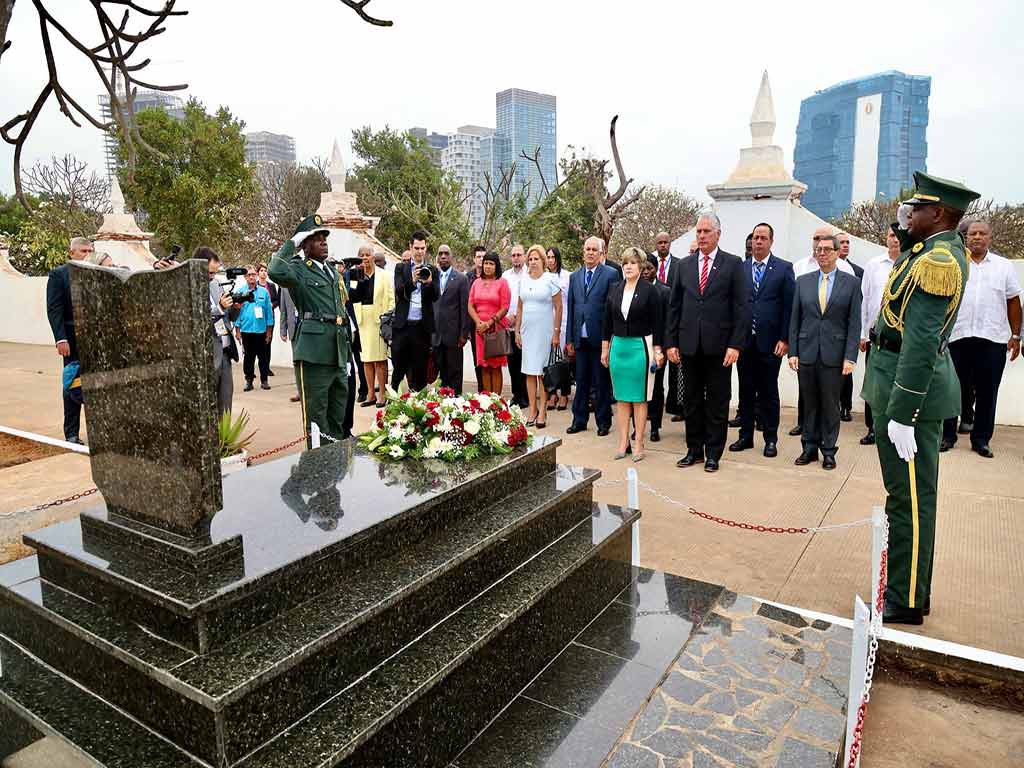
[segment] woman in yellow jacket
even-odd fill
[[[373,250],[368,246],[361,246],[358,252],[362,262],[362,274],[352,283],[351,298],[358,326],[362,360],[367,381],[367,399],[359,405],[363,407],[377,405],[382,408],[388,379],[388,347],[380,333],[380,316],[395,309],[395,298],[393,277],[391,273],[375,265]]]

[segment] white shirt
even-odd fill
[[[698,281],[704,266],[704,259],[708,258],[708,273],[709,277],[714,265],[714,261],[719,251],[717,247],[710,253],[706,257],[704,253],[698,250],[697,255],[697,269]]]
[[[1021,296],[1021,286],[1011,261],[990,251],[979,264],[967,253],[968,274],[958,315],[950,337],[950,341],[972,337],[983,338],[996,343],[1007,344],[1011,331],[1007,317],[1007,301]]]
[[[861,285],[862,291],[861,314],[861,340],[867,341],[871,330],[879,313],[884,292],[894,262],[886,253],[871,260],[865,267]]]
[[[636,288],[636,283],[631,288],[627,282],[624,282],[623,296],[620,309],[623,320],[627,320],[630,307]]]
[[[521,282],[528,274],[527,270],[524,265],[517,273],[515,268],[510,268],[502,273],[502,277],[508,284],[510,288],[510,305],[507,315],[510,321],[514,320],[518,310],[518,304]]]
[[[820,267],[817,260],[813,255],[795,262],[794,267],[795,278],[798,278],[803,275],[811,272],[820,271]],[[851,275],[855,276],[855,272],[850,264],[845,259],[837,258],[836,264],[836,268]]]

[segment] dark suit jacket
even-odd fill
[[[836,268],[832,274],[836,276],[824,314],[821,313],[818,297],[818,281],[819,271],[810,272],[797,279],[789,335],[789,357],[798,356],[801,365],[820,363],[825,366],[840,367],[845,359],[856,363],[860,336],[860,320],[861,290],[857,278]]]
[[[432,345],[456,346],[459,338],[469,338],[474,327],[468,311],[469,279],[452,266],[445,290],[442,294],[440,272],[436,278],[439,297],[434,301],[433,311],[436,327],[432,339]]]
[[[670,252],[666,269],[666,279],[663,285],[672,286],[675,274],[678,270],[682,259],[676,256]],[[659,258],[656,252],[650,255],[653,260],[656,271],[659,267]]]
[[[862,280],[864,273],[864,269],[852,261],[847,260],[849,265],[853,268],[854,273],[858,280]]]
[[[755,295],[752,270],[753,258],[745,258],[743,269],[749,291],[751,307],[751,331],[744,346],[748,348],[755,343],[757,351],[763,354],[774,354],[776,342],[788,340],[795,281],[793,266],[790,262],[771,254],[759,289]]]
[[[407,325],[410,300],[415,287],[412,271],[415,264],[411,262],[397,266],[395,274],[395,285],[396,305],[394,313],[393,328],[400,329]],[[436,267],[429,265],[432,275],[432,284],[421,286],[422,320],[427,332],[431,334],[434,332],[434,305],[439,289],[439,276]]]
[[[673,281],[665,344],[668,348],[677,347],[682,355],[724,355],[726,348],[743,349],[749,333],[750,317],[749,283],[743,272],[743,261],[735,255],[719,250],[712,264],[704,294],[699,289],[700,252],[682,259]]]
[[[623,319],[621,311],[625,282],[621,281],[610,286],[607,295],[604,316],[603,339],[608,342],[613,335],[621,337],[643,337],[651,335],[655,346],[662,347],[665,321],[662,301],[658,289],[650,282],[640,279],[634,292],[628,311],[627,317]]]
[[[71,299],[70,280],[70,268],[67,263],[50,271],[48,275],[47,290],[47,314],[55,343],[63,340],[68,342],[70,349],[70,354],[65,360],[69,362],[78,360],[78,351],[75,330],[75,324]]]
[[[599,344],[603,335],[605,303],[610,286],[619,280],[615,271],[606,265],[598,264],[595,268],[589,292],[585,290],[585,277],[586,267],[582,266],[571,274],[567,303],[566,344],[579,345],[582,340],[581,330],[585,321],[587,328],[588,339],[595,344]]]

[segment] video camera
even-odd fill
[[[234,286],[238,277],[244,277],[247,272],[246,267],[228,267],[226,273],[227,281],[219,284],[223,287]],[[234,304],[239,305],[245,303],[254,301],[254,290],[250,289],[236,292],[232,290],[231,294]]]

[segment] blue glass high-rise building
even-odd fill
[[[801,101],[794,157],[794,177],[809,186],[802,199],[804,206],[822,218],[831,219],[841,215],[854,203],[878,198],[895,199],[902,189],[913,187],[913,171],[926,170],[928,110],[931,78],[890,71],[839,83]]]
[[[557,167],[556,116],[556,96],[514,88],[496,93],[496,132],[500,139],[495,142],[493,159],[498,163],[492,167],[511,167],[512,163],[516,164],[514,183],[517,189],[528,189],[529,207],[533,207],[543,196],[544,185],[541,180],[541,171],[548,186],[553,187],[556,182]],[[521,150],[531,157],[539,147],[540,170],[530,161],[524,160],[520,154]]]

